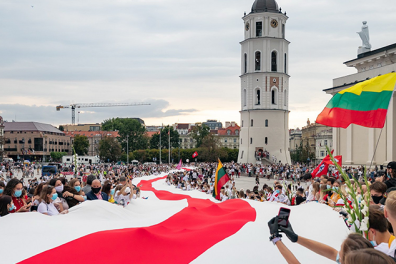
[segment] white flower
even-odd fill
[[[368,230],[368,217],[365,217],[361,222],[360,231],[364,231],[363,232]]]
[[[353,223],[353,220],[350,214],[348,216],[347,222],[351,224]]]

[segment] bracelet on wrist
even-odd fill
[[[281,237],[275,237],[272,241],[274,245],[279,241],[281,241]]]
[[[280,238],[283,236],[280,234],[272,234],[269,238],[270,242],[271,241],[276,238]]]

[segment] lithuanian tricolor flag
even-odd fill
[[[215,180],[213,193],[213,197],[217,199],[218,200],[220,200],[220,191],[223,186],[230,180],[220,160],[218,160],[218,165],[215,176]]]
[[[317,118],[316,122],[331,127],[336,127],[347,128],[350,124],[354,124],[366,127],[375,128],[383,128],[385,123],[388,106],[393,93],[396,81],[396,73],[389,73],[357,84],[334,95],[325,108]]]

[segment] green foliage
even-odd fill
[[[228,155],[227,151],[223,148],[219,148],[220,142],[219,143],[219,138],[212,135],[213,134],[208,134],[207,136],[203,138],[202,143],[200,147],[200,153],[201,159],[205,160],[203,161],[216,162],[219,157],[222,161],[223,160],[227,159]]]
[[[102,126],[102,130],[107,131],[118,131],[119,135],[120,135],[119,140],[121,144],[122,148],[126,153],[127,149],[127,139],[129,146],[129,151],[132,151],[142,149],[146,149],[148,146],[148,138],[146,135],[146,130],[144,126],[140,122],[135,119],[129,118],[114,118],[103,121]]]
[[[61,161],[63,156],[67,155],[67,153],[65,152],[51,152],[50,155],[53,161]]]
[[[200,124],[196,124],[196,125],[192,127],[191,135],[196,142],[196,147],[200,147],[202,144],[204,138],[210,134],[210,129],[208,126]]]
[[[170,144],[172,148],[178,148],[179,146],[179,134],[175,129],[174,131],[173,127],[169,126],[165,127],[160,130],[161,138],[161,149],[165,149],[169,148],[169,137],[168,133],[170,130]],[[159,149],[159,139],[160,135],[159,134],[155,134],[151,137],[150,142],[150,149]]]
[[[353,185],[349,177],[342,169],[335,159],[327,145],[326,147],[327,151],[333,164],[334,164],[340,175],[344,179],[346,187],[346,191],[344,192],[340,189],[332,191],[340,195],[344,202],[343,208],[348,214],[348,223],[354,226],[356,232],[361,234],[368,239],[369,219],[369,208],[371,196],[370,193],[370,185],[369,185],[366,172],[367,172],[366,168],[364,169],[363,178],[367,189],[366,193],[362,195],[358,194],[360,190],[363,190],[362,185],[358,180]],[[348,204],[349,199],[352,203],[352,208]],[[355,224],[359,221],[359,227]]]
[[[60,131],[64,131],[64,127],[61,125],[60,124],[59,129]]]
[[[87,137],[84,135],[75,135],[73,145],[74,149],[77,154],[82,156],[87,154],[88,152],[89,145],[89,141]]]
[[[100,140],[99,145],[99,152],[100,158],[106,162],[110,160],[111,162],[115,161],[119,161],[122,153],[120,144],[116,138],[108,137],[103,138],[105,139]]]

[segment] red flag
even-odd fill
[[[342,166],[342,157],[341,155],[339,156],[334,156],[334,158],[337,163],[341,168]],[[338,179],[340,175],[339,176],[339,172],[337,169],[334,173],[334,176]],[[331,160],[327,160],[326,163],[329,165],[334,165],[334,164]]]
[[[319,177],[327,174],[329,165],[330,157],[328,154],[315,169],[311,174],[313,178]],[[332,149],[331,154],[333,154],[334,150],[333,151]]]
[[[198,155],[197,151],[193,153],[192,158],[194,158],[198,157]]]

